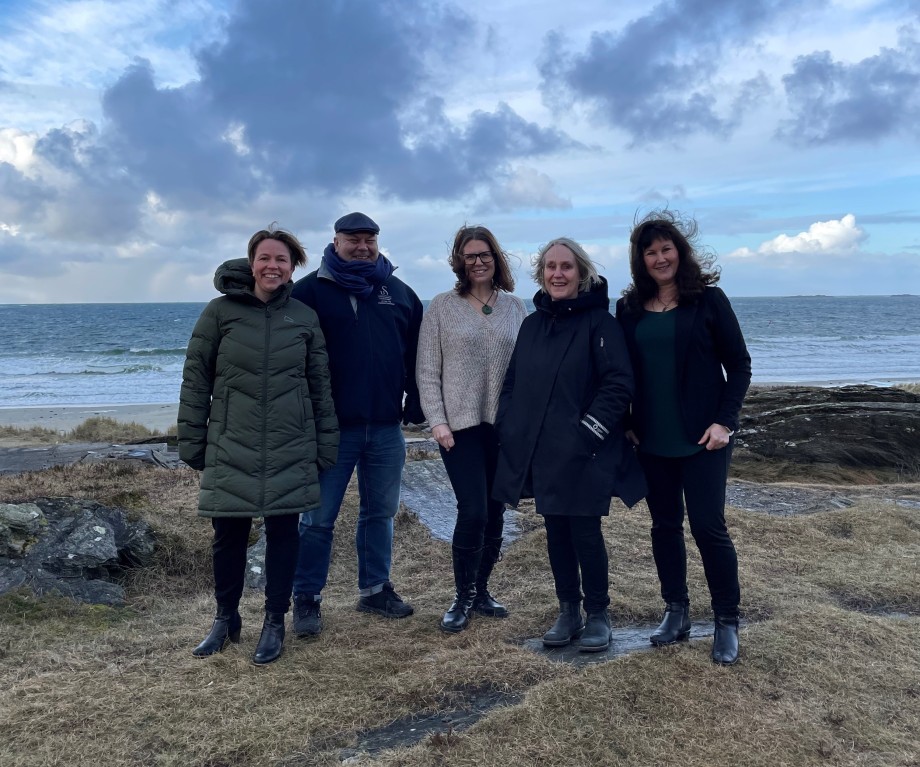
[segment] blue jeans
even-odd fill
[[[332,548],[334,526],[349,482],[357,467],[359,510],[356,534],[356,546],[358,561],[358,585],[362,597],[378,593],[389,580],[393,534],[393,519],[399,507],[401,477],[405,461],[405,441],[399,424],[387,425],[341,426],[337,463],[319,475],[321,502],[320,508],[302,514],[299,527],[300,547],[294,582],[294,595],[308,596],[317,601],[327,581]]]

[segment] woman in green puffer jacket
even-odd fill
[[[253,659],[256,664],[270,663],[280,657],[299,547],[298,527],[299,513],[319,507],[318,472],[336,463],[339,434],[332,398],[325,342],[315,311],[291,297],[293,268],[307,264],[304,249],[292,233],[272,228],[255,233],[248,243],[248,259],[229,260],[217,269],[214,286],[224,295],[211,301],[197,322],[188,346],[180,397],[178,428],[180,458],[201,473],[199,515],[211,518],[214,530],[213,559],[217,613],[210,633],[192,652],[201,658],[221,651],[228,640],[238,642],[242,622],[237,608],[243,591],[248,540],[253,517],[264,517],[266,534],[265,575],[265,621]]]

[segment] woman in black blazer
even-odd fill
[[[622,325],[637,382],[628,435],[635,445],[649,486],[647,501],[651,516],[653,553],[666,606],[663,621],[649,639],[656,647],[687,639],[690,627],[683,521],[685,505],[690,528],[701,555],[715,618],[712,661],[728,665],[737,662],[740,591],[736,553],[724,519],[725,491],[734,433],[751,376],[751,362],[738,321],[725,294],[715,284],[720,276],[711,259],[695,252],[696,223],[666,210],[651,213],[635,226],[630,239],[630,264],[633,281],[617,304],[616,315]]]

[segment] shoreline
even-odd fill
[[[0,427],[7,426],[19,429],[27,429],[38,427],[52,430],[62,434],[72,430],[90,418],[105,417],[124,423],[133,422],[140,424],[153,431],[165,434],[168,428],[175,426],[177,419],[178,403],[135,404],[105,405],[79,405],[0,407]]]
[[[152,431],[164,434],[177,423],[178,402],[166,403],[105,404],[37,406],[0,406],[0,427],[10,427],[18,429],[43,428],[64,434],[72,430],[90,418],[105,417],[124,423],[134,422],[144,426]],[[886,388],[901,386],[920,386],[920,382],[916,378],[884,384],[873,383],[813,381],[792,383],[784,382],[759,382],[751,385],[751,390],[767,390],[783,387],[800,387],[839,388],[856,385],[880,386]]]

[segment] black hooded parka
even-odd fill
[[[493,498],[514,506],[523,497],[535,497],[537,512],[543,515],[607,516],[612,496],[618,496],[630,507],[646,495],[645,479],[622,425],[633,394],[632,370],[622,332],[616,319],[610,314],[606,280],[572,299],[556,301],[540,290],[533,298],[536,311],[523,320],[501,393],[496,424],[501,445]]]

